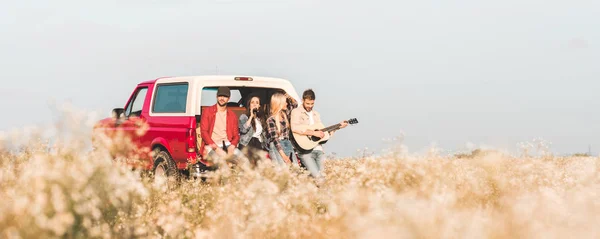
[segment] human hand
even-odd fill
[[[322,138],[325,136],[323,131],[313,131],[313,136],[317,137]]]
[[[340,128],[344,128],[349,124],[345,121],[342,121],[340,124]]]
[[[284,162],[288,165],[291,165],[291,160],[288,156],[284,156],[283,158]]]
[[[289,165],[290,163],[291,165],[291,160],[284,152],[280,150],[279,152],[282,157],[284,162]]]
[[[297,101],[290,95],[286,92],[285,94],[284,92],[284,94],[288,100],[291,100],[289,101],[293,103]]]
[[[230,156],[234,154],[234,151],[236,147],[233,145],[231,145],[227,147],[228,152],[226,153]]]

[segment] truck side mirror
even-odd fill
[[[124,109],[122,108],[114,108],[112,111],[112,118],[116,120],[117,120],[121,118],[124,111]]]

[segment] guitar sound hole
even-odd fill
[[[309,137],[312,141],[316,141],[320,140],[320,138],[315,136],[311,136]]]

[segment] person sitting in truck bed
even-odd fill
[[[298,106],[297,102],[290,96],[284,93],[276,93],[271,96],[270,109],[268,117],[266,121],[267,136],[267,141],[269,144],[269,155],[273,161],[281,164],[294,165],[298,165],[297,159],[294,155],[294,149],[289,137],[289,120],[291,111]]]
[[[217,93],[217,102],[214,106],[207,107],[201,117],[201,136],[206,145],[205,146],[206,154],[210,160],[217,161],[226,157],[228,158],[235,155],[240,158],[244,158],[243,153],[237,148],[240,138],[238,126],[238,118],[234,112],[226,107],[230,97],[230,89],[227,87],[219,87]],[[222,148],[226,146],[226,151]]]
[[[238,148],[245,153],[253,167],[257,166],[257,162],[263,158],[266,158],[268,153],[268,143],[266,138],[266,134],[264,112],[261,108],[261,101],[259,96],[255,94],[251,94],[246,104],[246,112],[241,114],[239,120],[239,124],[240,140]]]
[[[260,97],[256,95],[251,95],[246,105],[246,112],[240,115],[239,122],[239,128],[240,136],[239,149],[243,151],[243,148],[248,147],[255,150],[265,151],[266,147],[266,130],[263,130],[263,119],[262,115],[264,114],[261,109]]]

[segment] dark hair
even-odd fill
[[[262,112],[259,111],[260,114],[261,115],[257,116],[260,120],[261,125],[263,129],[263,131],[266,131],[268,126],[267,121],[268,118],[270,114],[270,104],[268,103],[264,104],[261,106]]]
[[[315,100],[315,94],[313,90],[312,89],[308,89],[303,92],[303,100],[307,100],[305,99],[311,100]]]
[[[260,105],[261,98],[257,95],[250,95],[252,96],[248,97],[246,105],[246,113],[249,118],[251,114],[251,108],[250,106],[252,98],[258,98],[259,102],[259,106],[258,111],[256,115],[256,119],[257,117],[262,123],[261,115],[262,113]],[[254,131],[256,131],[256,121],[254,120],[252,120],[251,125],[252,126]]]

